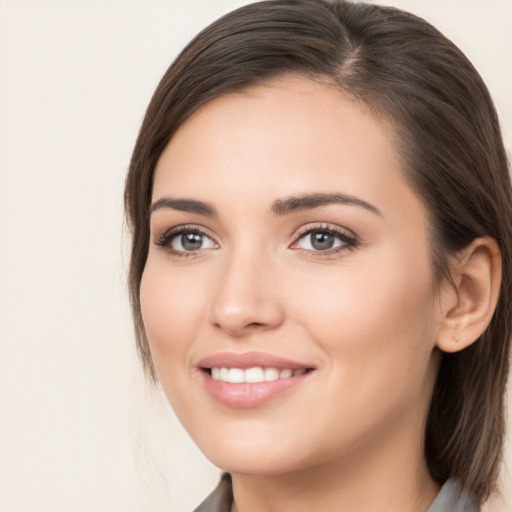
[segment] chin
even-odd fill
[[[240,456],[239,454],[223,454],[216,457],[208,457],[213,464],[222,470],[234,474],[240,474],[256,476],[277,476],[291,473],[298,470],[304,469],[307,465],[296,464],[288,460],[285,462],[282,457],[277,457],[268,453],[257,458]]]
[[[308,465],[306,461],[302,460],[297,449],[289,449],[280,442],[279,437],[275,437],[267,443],[263,442],[254,442],[254,436],[248,436],[244,439],[240,438],[235,439],[224,436],[217,440],[210,440],[203,443],[199,440],[195,440],[205,456],[217,467],[230,473],[253,475],[278,475],[292,472],[299,469],[303,469]]]

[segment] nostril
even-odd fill
[[[265,325],[262,323],[256,322],[252,322],[247,325],[247,327],[259,327]]]
[[[276,324],[269,322],[268,324],[264,322],[256,322],[246,321],[242,318],[235,318],[224,318],[223,320],[214,322],[213,324],[216,329],[221,329],[227,332],[231,335],[238,337],[251,332],[259,330],[264,330],[270,327],[274,327]]]

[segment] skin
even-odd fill
[[[154,362],[160,382],[178,417],[205,455],[217,466],[232,473],[236,510],[242,512],[323,510],[425,512],[440,488],[429,475],[423,453],[424,428],[439,359],[436,343],[443,331],[464,337],[451,285],[436,283],[429,255],[428,215],[419,199],[403,179],[401,163],[393,143],[391,127],[335,87],[298,77],[288,77],[267,85],[223,96],[204,105],[181,126],[162,154],[156,169],[152,202],[168,198],[201,200],[215,208],[216,216],[162,206],[151,213],[151,244],[141,284],[142,312]],[[315,368],[301,384],[257,407],[242,409],[219,404],[205,389],[199,360],[217,352],[243,353],[256,350],[301,362]],[[329,204],[280,215],[271,212],[274,201],[309,194],[337,192],[364,201],[377,211],[355,204]],[[170,243],[158,246],[164,233],[178,226],[197,227],[206,233],[199,250],[175,254]],[[328,227],[358,240],[354,248],[341,241],[337,254],[314,250],[304,229]],[[453,312],[447,328],[447,311]]]

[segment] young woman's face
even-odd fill
[[[369,456],[385,449],[416,443],[419,450],[437,365],[434,349],[440,314],[428,246],[428,220],[421,202],[404,181],[391,127],[334,87],[301,78],[292,77],[215,99],[198,110],[175,134],[159,160],[154,181],[150,247],[141,285],[142,313],[158,377],[177,415],[200,448],[219,467],[236,473],[277,474]]]

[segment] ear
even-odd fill
[[[454,284],[447,281],[443,283],[441,293],[441,319],[438,330],[436,344],[439,349],[445,352],[457,352],[467,347],[476,341],[486,329],[490,322],[497,304],[501,279],[501,256],[499,248],[495,240],[490,237],[479,237],[456,255],[455,264],[451,272]]]

